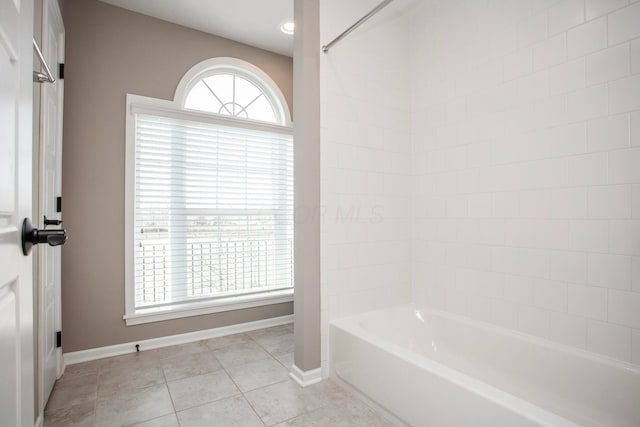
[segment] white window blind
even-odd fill
[[[199,122],[150,114],[137,113],[134,117],[135,135],[135,309],[152,309],[187,301],[197,301],[293,288],[293,140],[289,133]]]

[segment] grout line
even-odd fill
[[[244,400],[249,406],[254,413],[258,418],[263,425],[266,426],[268,425],[266,423],[258,413],[254,406],[248,398],[246,397],[245,392],[244,393],[241,389],[241,393],[242,397]],[[260,388],[256,389],[257,390]]]
[[[246,393],[252,392],[279,384],[292,381],[289,378],[251,390],[244,392],[238,387],[238,385],[228,372],[226,367],[220,363],[220,371],[224,372],[236,387],[239,393],[234,395],[208,402],[181,410],[182,411],[188,410],[221,401],[227,399],[231,399],[242,396],[245,402],[248,403],[253,412],[260,420],[263,425],[268,425],[260,416],[253,405],[246,396]],[[169,389],[166,374],[161,365],[163,361],[168,359],[158,359],[146,366],[152,368],[158,368],[162,369],[163,383],[168,393],[172,403],[174,418],[180,423],[174,400]],[[254,342],[268,354],[270,359],[276,361],[278,365],[287,369],[280,360],[252,337],[248,335],[250,342]],[[99,386],[99,369],[96,373],[96,399],[93,400],[93,417],[95,425],[97,406],[97,390]],[[327,404],[312,411],[305,411],[287,420],[281,421],[284,422],[304,416],[315,412],[327,406]],[[202,353],[207,353],[212,355],[219,362],[213,350],[207,347]],[[143,422],[149,421],[161,418],[169,415],[168,413],[157,417],[142,421]],[[145,387],[137,388],[135,390],[143,390],[160,384],[153,384]],[[283,336],[291,334],[288,330]],[[195,376],[191,376],[181,379],[192,378]]]
[[[246,396],[246,393],[252,392],[258,390],[278,384],[283,383],[289,379],[285,380],[255,388],[255,389],[245,391],[241,390],[237,383],[229,373],[225,367],[221,364],[222,368],[227,374],[231,380],[236,386],[240,392],[242,397],[265,427],[267,424],[259,414],[251,402]],[[257,341],[253,337],[248,334],[246,334],[251,341],[255,343],[267,353],[270,357],[272,359],[279,363],[280,362]],[[269,359],[262,359],[257,362]],[[252,362],[246,362],[249,363],[254,363]],[[263,329],[268,329],[267,327]]]
[[[158,367],[161,369],[164,380],[164,384],[171,401],[173,409],[173,413],[177,421],[177,418],[178,420],[176,408],[173,396],[172,395],[169,388],[168,383],[164,370],[165,369],[160,366]],[[155,361],[155,363],[161,365],[162,361],[162,359]]]

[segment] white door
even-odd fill
[[[0,423],[4,426],[34,426],[33,331],[33,301],[32,258],[22,255],[20,239],[23,218],[30,216],[32,191],[32,71],[33,4],[32,0],[0,0],[0,415]]]
[[[61,349],[56,346],[56,332],[61,330],[61,248],[42,245],[38,247],[38,290],[39,296],[38,319],[40,382],[39,386],[41,411],[46,404],[56,379],[60,376],[62,369],[61,364],[62,360]],[[61,213],[58,212],[56,200],[61,194],[62,132],[63,93],[64,89],[63,80],[58,78],[53,84],[48,82],[40,84],[41,95],[40,99],[39,192],[39,216],[33,222],[43,227],[45,217],[50,220],[61,220]],[[42,53],[54,76],[60,63],[64,63],[64,27],[57,1],[46,1],[43,10]],[[60,228],[54,225],[48,228]]]

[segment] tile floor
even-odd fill
[[[389,422],[355,398],[347,391],[328,380],[306,388],[301,388],[288,377],[288,368],[293,362],[293,340],[292,325],[284,325],[251,332],[126,355],[68,366],[62,378],[57,381],[46,408],[44,423],[45,427],[64,426],[127,426],[132,425],[150,427],[225,426],[393,426]]]

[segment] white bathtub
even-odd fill
[[[400,306],[333,321],[330,327],[332,373],[405,423],[412,426],[509,426],[640,426],[640,371],[637,367],[558,345],[493,326],[470,321],[458,316],[411,306]]]

